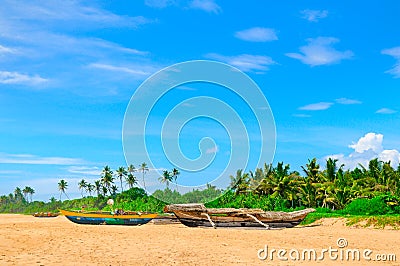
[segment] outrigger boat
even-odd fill
[[[145,224],[149,222],[159,214],[150,213],[130,212],[116,213],[112,214],[109,212],[100,212],[102,211],[94,212],[90,212],[59,210],[66,218],[75,223],[80,224],[89,224],[98,225],[102,224],[109,225],[140,225]]]
[[[164,212],[173,212],[182,224],[191,227],[234,227],[264,227],[268,229],[271,228],[291,228],[301,223],[308,214],[316,210],[311,208],[292,212],[282,212],[264,211],[260,209],[253,209],[217,208],[207,208],[202,204],[173,204],[164,207]]]
[[[37,212],[33,214],[34,217],[43,218],[51,218],[56,217],[60,214],[59,213],[45,212]]]

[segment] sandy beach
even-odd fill
[[[0,216],[0,265],[238,265],[335,265],[339,264],[348,265],[400,265],[400,232],[388,229],[377,229],[346,227],[343,220],[337,219],[326,219],[310,226],[279,230],[189,228],[180,224],[158,225],[150,223],[142,226],[104,226],[80,225],[72,223],[62,216],[54,218],[36,218],[32,216],[4,214]],[[306,249],[316,249],[320,258],[323,249],[330,248],[339,250],[356,249],[361,251],[361,257],[359,261],[346,261],[345,255],[341,261],[339,251],[336,260],[332,260],[326,251],[323,261],[302,260],[302,252]],[[269,254],[272,249],[285,249],[287,253],[278,258],[276,251],[272,260],[269,255],[264,261],[259,258],[265,256],[265,252],[261,251],[267,245]],[[389,255],[395,253],[397,261],[376,262],[376,255]],[[340,238],[345,239],[349,245],[340,249],[336,241]],[[371,262],[362,257],[362,253],[369,249],[373,252],[367,255]],[[297,255],[296,250],[300,255],[300,261],[294,261]]]

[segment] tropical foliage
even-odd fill
[[[170,188],[170,184],[175,183],[177,188],[177,178],[180,173],[175,167],[172,171],[165,170],[158,180],[166,185],[165,190],[158,190],[149,196],[143,189],[135,187],[137,183],[136,171],[141,174],[145,185],[145,176],[149,169],[146,163],[142,163],[138,169],[131,165],[127,167],[120,167],[114,172],[108,165],[103,168],[99,179],[91,183],[83,179],[78,184],[82,198],[69,200],[67,192],[69,185],[63,178],[58,184],[60,199],[51,198],[47,203],[31,200],[35,190],[27,185],[23,190],[17,187],[14,192],[0,197],[0,212],[7,212],[30,213],[38,211],[55,211],[60,208],[71,209],[80,209],[83,205],[88,209],[107,209],[106,198],[114,198],[115,207],[132,210],[161,212],[166,202],[180,203],[209,202],[205,205],[209,207],[260,208],[266,210],[290,210],[310,207],[317,208],[319,215],[367,215],[400,214],[400,166],[394,169],[389,162],[384,162],[374,159],[370,161],[368,167],[360,166],[351,170],[345,170],[345,165],[339,165],[336,159],[327,159],[323,168],[314,158],[301,167],[301,172],[291,170],[289,165],[281,162],[274,166],[265,163],[264,167],[247,173],[240,169],[231,178],[231,186],[224,191],[208,184],[205,190],[194,190],[184,194],[180,194],[177,189]],[[63,194],[68,200],[61,201]]]

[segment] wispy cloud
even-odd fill
[[[74,174],[78,174],[89,175],[98,176],[101,174],[102,170],[98,167],[80,166],[71,166],[67,168],[67,171]]]
[[[269,28],[256,27],[252,28],[236,32],[235,37],[240,39],[242,40],[254,42],[266,42],[271,41],[278,40],[275,30],[270,28]]]
[[[81,27],[102,28],[105,26],[110,27],[132,27],[134,28],[140,25],[152,22],[151,20],[141,16],[134,17],[119,15],[100,8],[100,7],[89,6],[89,5],[79,1],[62,1],[58,2],[50,1],[42,1],[34,0],[27,2],[19,2],[4,0],[0,9],[0,13],[5,19],[11,15],[11,19],[22,22],[34,22],[48,28],[57,27],[67,27],[73,25],[80,25]],[[35,23],[31,26],[35,27]]]
[[[93,90],[99,95],[108,95],[111,87],[125,88],[126,83],[132,83],[131,79],[117,79],[121,84],[115,84],[116,77],[106,76],[100,85],[93,77],[93,69],[104,71],[107,65],[116,67],[108,70],[128,74],[139,79],[146,77],[150,69],[159,69],[156,64],[147,57],[148,52],[125,46],[95,36],[98,28],[123,28],[134,29],[144,24],[153,23],[154,20],[139,16],[135,17],[121,15],[108,11],[93,3],[86,3],[78,1],[63,1],[59,3],[48,1],[30,1],[26,3],[4,0],[0,8],[1,39],[7,43],[12,43],[18,50],[12,47],[0,46],[0,56],[14,51],[12,60],[6,66],[2,65],[0,83],[7,84],[22,84],[27,86],[43,84],[49,81],[59,89],[66,89],[70,92],[85,96],[87,88],[97,85],[98,90]],[[132,68],[129,62],[140,62],[143,68]],[[93,64],[91,68],[84,67]],[[59,64],[60,59],[63,63]],[[35,73],[30,72],[34,69]]]
[[[197,9],[205,11],[209,13],[219,14],[222,10],[220,6],[217,4],[216,4],[214,0],[194,0],[190,2],[189,7],[189,8],[193,9]]]
[[[12,48],[7,47],[0,45],[0,56],[1,54],[12,53],[16,53],[16,50]]]
[[[344,51],[340,51],[333,48],[333,44],[338,43],[340,39],[329,37],[319,37],[314,39],[313,38],[307,39],[308,45],[299,48],[301,53],[286,53],[286,56],[299,60],[305,64],[312,66],[327,65],[337,63],[345,59],[349,59],[353,56],[353,52],[349,50]]]
[[[378,110],[377,109],[376,113],[381,114],[392,114],[397,113],[397,111],[392,109],[386,108],[382,108]]]
[[[335,103],[346,105],[361,104],[362,104],[362,102],[358,100],[345,98],[339,98],[335,100],[337,102]]]
[[[318,102],[320,103],[316,103],[303,106],[298,108],[300,110],[314,111],[330,109],[329,108],[334,104],[330,102]]]
[[[151,74],[150,72],[146,72],[141,70],[133,69],[128,67],[116,66],[105,64],[93,63],[89,65],[89,67],[101,69],[111,71],[127,73],[136,76],[147,76]]]
[[[176,1],[174,0],[145,0],[145,5],[150,6],[148,7],[159,8],[164,8],[168,6],[175,5],[176,3]]]
[[[43,78],[38,75],[31,76],[24,74],[23,74],[16,72],[0,71],[0,84],[13,84],[32,85],[36,85],[44,83],[48,81],[48,79]]]
[[[385,49],[380,52],[383,54],[388,55],[394,57],[396,60],[396,62],[392,69],[389,70],[384,73],[388,73],[391,74],[396,78],[400,78],[400,46],[398,47],[391,48],[389,49]]]
[[[56,157],[41,157],[36,155],[26,154],[12,154],[0,153],[0,163],[5,164],[23,164],[46,165],[76,165],[88,163],[84,161],[84,160],[76,158]]]
[[[293,114],[294,117],[304,118],[308,118],[312,116],[308,114]]]
[[[328,15],[328,11],[326,10],[315,10],[305,9],[307,10],[302,10],[301,13],[303,16],[301,17],[311,22],[317,22],[321,19],[326,18]]]
[[[261,55],[253,55],[245,54],[234,56],[226,56],[214,53],[211,53],[206,55],[207,58],[218,60],[229,64],[234,66],[243,71],[246,71],[259,73],[263,73],[268,70],[270,65],[277,64],[270,57]]]

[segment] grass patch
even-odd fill
[[[372,216],[362,215],[354,215],[344,214],[333,212],[328,213],[322,212],[315,212],[307,215],[307,217],[302,221],[301,225],[306,225],[311,224],[323,218],[344,218],[347,220],[346,225],[348,226],[352,226],[356,225],[365,228],[372,227],[378,229],[383,229],[386,227],[390,227],[396,230],[400,230],[400,215],[376,215]]]
[[[322,213],[317,212],[313,213],[309,213],[306,217],[302,222],[301,225],[307,225],[313,223],[318,220],[324,218],[339,218],[343,217],[343,215],[335,213]]]
[[[358,225],[365,228],[370,227],[376,228],[379,229],[383,229],[388,226],[396,230],[400,230],[400,215],[383,215],[381,216],[353,216],[347,217],[347,221],[346,225],[350,226],[354,225]]]

